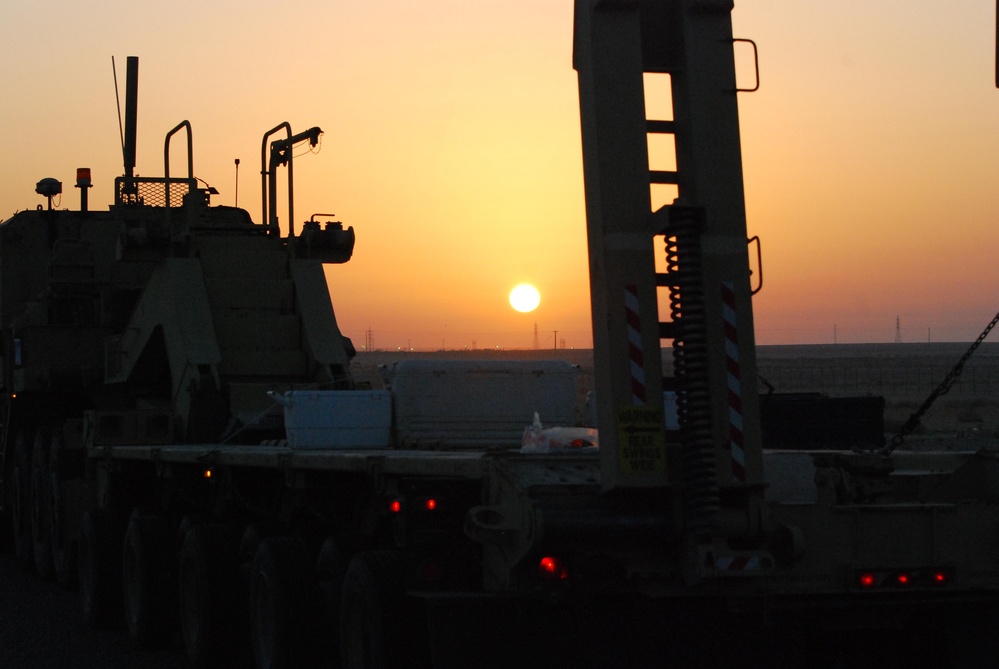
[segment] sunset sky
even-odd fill
[[[160,176],[164,134],[185,118],[193,125],[195,174],[222,192],[215,204],[236,203],[234,159],[240,159],[238,204],[260,220],[259,154],[263,132],[287,120],[296,132],[318,124],[325,132],[319,154],[295,157],[296,228],[314,212],[334,212],[358,233],[354,259],[327,272],[340,327],[361,348],[370,329],[375,348],[532,348],[536,325],[540,346],[590,347],[591,339],[576,75],[571,66],[573,9],[569,0],[313,0],[144,3],[0,0],[0,219],[42,203],[34,183],[49,175],[64,182],[63,208],[79,207],[74,168],[92,168],[91,209],[107,207],[122,167],[111,59],[115,55],[123,97],[125,57],[140,56],[138,174]],[[999,309],[999,91],[994,86],[995,8],[993,0],[737,0],[733,18],[736,36],[754,39],[760,48],[761,90],[740,96],[749,234],[762,236],[765,285],[754,301],[758,343],[894,342],[898,316],[903,341],[972,341]],[[534,313],[517,313],[508,303],[509,290],[523,281],[539,287],[542,303]],[[739,76],[751,78],[749,53],[739,51]],[[183,142],[177,142],[172,165],[184,165]],[[287,225],[284,195],[278,212]]]

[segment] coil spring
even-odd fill
[[[666,239],[666,255],[667,273],[670,277],[670,313],[678,328],[673,350],[674,371],[677,383],[677,405],[682,447],[682,486],[684,499],[686,532],[696,535],[709,534],[718,527],[717,515],[720,508],[716,455],[713,440],[711,401],[709,379],[704,291],[701,279],[701,221],[698,210],[676,207],[671,213]]]

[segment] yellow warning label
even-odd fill
[[[624,474],[644,474],[661,473],[665,471],[666,453],[663,410],[641,406],[625,406],[618,410],[618,433],[619,471]]]

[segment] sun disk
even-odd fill
[[[540,293],[535,287],[529,284],[519,284],[510,292],[509,299],[511,306],[520,313],[527,313],[533,311],[540,305]]]

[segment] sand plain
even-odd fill
[[[893,434],[951,372],[970,347],[965,343],[901,343],[780,346],[761,346],[757,348],[758,388],[762,395],[772,386],[777,393],[819,392],[834,397],[881,396],[885,398],[885,425],[887,433]],[[984,342],[966,363],[950,391],[937,399],[922,420],[921,434],[962,438],[999,437],[999,343]],[[387,351],[360,352],[351,365],[355,380],[371,384],[373,388],[383,387],[379,366],[410,358],[485,360],[565,360],[579,367],[579,400],[583,402],[587,392],[593,388],[593,351],[589,349],[549,349],[545,350],[454,350],[423,352]],[[663,349],[664,374],[671,374],[671,350]]]

